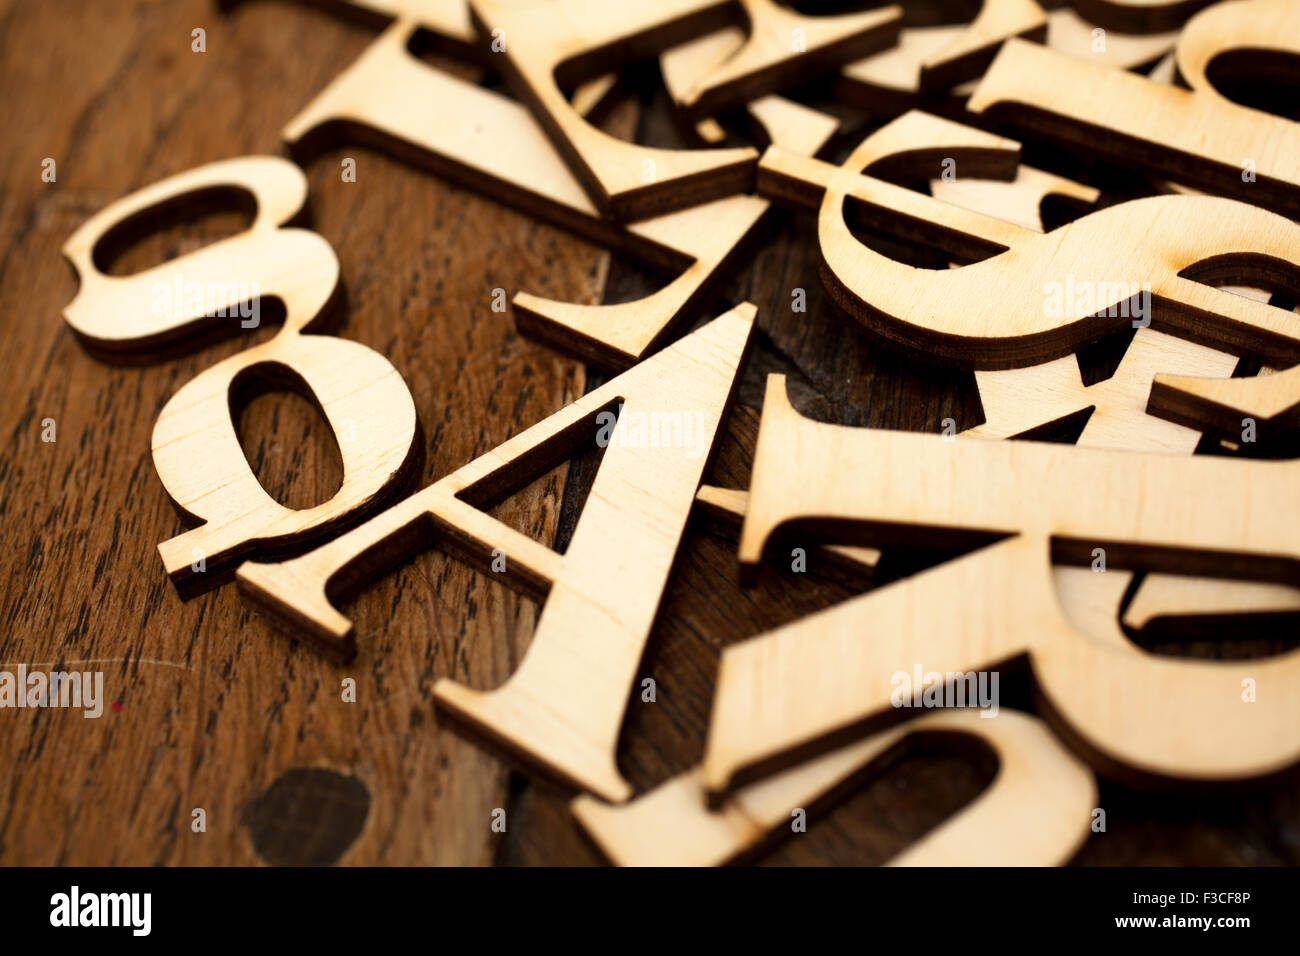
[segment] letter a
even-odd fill
[[[713,446],[750,338],[756,308],[746,302],[500,446],[332,542],[298,558],[278,563],[247,563],[238,571],[242,588],[290,629],[345,659],[356,653],[352,625],[328,602],[336,584],[351,591],[397,561],[447,539],[458,553],[488,568],[494,548],[512,556],[504,576],[548,596],[523,663],[502,687],[484,693],[443,678],[434,688],[437,704],[485,735],[568,782],[611,801],[624,802],[632,792],[616,768],[615,751],[623,714],[707,459],[685,447],[652,447],[620,440],[625,415],[620,417],[567,550],[561,555],[481,511],[569,455],[582,436],[595,436],[597,416],[623,402],[626,414],[698,415],[699,431]]]

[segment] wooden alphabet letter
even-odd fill
[[[504,686],[492,691],[475,691],[445,678],[434,688],[439,705],[515,753],[538,763],[564,781],[613,801],[625,800],[632,792],[615,767],[615,749],[626,700],[698,487],[750,337],[755,309],[744,303],[540,423],[334,541],[291,561],[243,565],[238,576],[246,593],[289,628],[343,659],[356,653],[351,623],[329,603],[411,554],[437,544],[487,567],[496,548],[507,556],[508,577],[547,597],[533,640],[520,667]],[[480,511],[598,435],[598,415],[619,411],[585,508],[563,556]]]
[[[1121,165],[1144,170],[1215,195],[1227,196],[1300,218],[1300,123],[1233,103],[1217,91],[1207,78],[1206,69],[1215,57],[1236,50],[1251,51],[1242,67],[1265,79],[1284,73],[1300,52],[1300,7],[1289,0],[1231,0],[1206,9],[1189,21],[1176,46],[1177,66],[1190,91],[1070,58],[1041,47],[1015,40],[1006,43],[968,102],[968,109],[1034,137],[1088,151]],[[1243,176],[1243,166],[1249,159],[1254,176]]]
[[[1219,379],[1164,370],[1167,374],[1157,375],[1152,386],[1148,410],[1153,414],[1188,427],[1203,429],[1239,443],[1248,418],[1256,427],[1255,440],[1264,452],[1276,451],[1277,446],[1294,445],[1300,433],[1300,366],[1283,371],[1249,378]]]
[[[1197,11],[1215,2],[1215,0],[1074,0],[1074,5],[1082,16],[1102,27],[1137,34],[1177,30]]]
[[[838,120],[827,114],[774,94],[770,94],[750,101],[746,107],[757,142],[776,143],[797,152],[815,156],[840,125]],[[679,107],[701,80],[730,59],[746,43],[744,33],[738,28],[726,28],[674,47],[660,55],[659,64],[665,90]],[[714,119],[707,118],[691,123],[686,121],[687,134],[700,143],[713,144],[725,140],[726,132]]]
[[[684,90],[678,102],[692,119],[702,119],[812,78],[854,60],[895,44],[903,12],[898,5],[839,16],[806,17],[771,0],[740,0],[748,22],[748,35],[734,52]],[[1033,0],[1013,0],[1035,6]]]
[[[834,751],[737,791],[716,811],[708,810],[698,767],[673,778],[624,806],[611,807],[586,794],[574,799],[571,810],[609,859],[620,865],[647,866],[722,865],[760,848],[789,819],[793,807],[812,809],[862,779],[874,775],[908,750],[929,744],[980,741],[993,751],[1000,767],[991,785],[966,807],[890,861],[890,865],[917,866],[1062,865],[1077,851],[1089,832],[1089,815],[1098,797],[1092,772],[1064,748],[1039,719],[1008,709],[984,720],[973,708],[933,712]]]
[[[214,321],[214,316],[247,315],[256,324],[263,300],[278,299],[285,309],[284,325],[274,338],[210,367],[185,385],[165,404],[151,437],[154,465],[165,488],[180,510],[200,525],[158,546],[165,569],[184,597],[220,585],[243,559],[259,554],[268,557],[327,533],[382,500],[382,495],[407,478],[417,457],[415,405],[401,376],[382,355],[356,342],[309,333],[339,296],[339,265],[331,246],[315,232],[281,227],[301,210],[308,189],[303,173],[289,161],[270,157],[248,157],[213,163],[166,179],[108,206],[78,229],[63,248],[83,282],[64,316],[84,341],[113,354],[159,349]],[[339,441],[349,419],[357,427],[358,440],[339,442],[344,474],[339,491],[328,501],[309,509],[288,509],[266,493],[245,458],[231,416],[231,393],[253,376],[304,390],[313,397]],[[94,249],[113,230],[131,229],[160,209],[232,190],[253,195],[258,215],[249,230],[129,277],[106,276],[95,266]]]
[[[791,765],[808,752],[823,752],[901,718],[891,705],[890,675],[922,666],[928,671],[971,672],[1029,662],[1045,715],[1071,746],[1103,772],[1146,781],[1230,782],[1262,778],[1281,771],[1300,760],[1300,650],[1266,660],[1215,662],[1159,659],[1121,642],[1093,640],[1072,627],[1056,596],[1051,561],[1085,566],[1099,546],[1113,568],[1213,575],[1296,585],[1300,580],[1300,505],[1292,491],[1300,477],[1300,464],[1144,454],[1023,441],[1004,442],[836,426],[809,421],[790,408],[781,376],[771,376],[768,385],[740,551],[742,568],[753,568],[777,529],[798,532],[801,539],[854,543],[867,531],[873,544],[925,540],[935,547],[960,548],[996,541],[965,556],[724,650],[704,763],[704,786],[716,800],[741,783]],[[1268,690],[1247,706],[1239,695],[1245,676]],[[854,481],[808,481],[808,475],[855,475]]]
[[[923,105],[934,107],[945,101],[958,101],[953,87],[980,76],[1005,40],[1014,36],[1041,43],[1046,33],[1050,39],[1048,16],[1035,0],[984,0],[975,19],[969,24],[904,28],[900,31],[897,46],[845,66],[837,80],[835,93],[845,100],[879,115],[892,117]],[[952,90],[953,97],[942,96]]]
[[[672,327],[694,307],[756,229],[770,204],[751,195],[736,195],[626,226],[603,220],[560,155],[527,109],[515,101],[424,64],[407,49],[417,24],[407,20],[391,25],[362,55],[288,124],[282,134],[293,156],[304,162],[342,137],[369,144],[632,257],[645,265],[680,274],[661,290],[638,302],[595,307],[566,303],[522,293],[513,300],[520,331],[606,369],[623,370],[663,344]],[[823,138],[833,131],[822,127]]]
[[[472,0],[471,15],[482,36],[498,35],[506,41],[491,62],[530,109],[603,215],[625,221],[663,214],[748,189],[757,153],[749,148],[686,151],[648,148],[618,140],[591,126],[563,95],[562,86],[573,85],[614,68],[630,59],[652,56],[699,33],[726,25],[728,3],[717,0],[623,0],[613,5],[576,0]]]
[[[1206,285],[1287,286],[1287,292],[1300,292],[1300,226],[1276,214],[1222,198],[1166,196],[1139,199],[1100,210],[1043,235],[1019,225],[954,206],[877,177],[889,174],[931,179],[942,158],[951,158],[977,178],[1010,177],[1018,157],[1018,143],[914,111],[871,134],[840,167],[770,146],[759,163],[758,192],[789,204],[817,208],[823,282],[837,303],[867,327],[922,357],[983,369],[1018,367],[1055,359],[1130,323],[1142,323],[1227,351],[1277,355],[1284,366],[1300,361],[1300,341],[1292,313]],[[969,265],[941,271],[900,264],[855,239],[844,217],[850,213]]]

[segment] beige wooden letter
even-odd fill
[[[354,591],[385,568],[435,543],[488,567],[495,549],[505,556],[508,577],[547,597],[533,640],[520,667],[503,687],[490,691],[472,690],[445,678],[434,688],[439,705],[515,754],[535,762],[568,783],[618,802],[631,794],[615,765],[615,749],[625,704],[694,498],[750,336],[755,309],[744,303],[488,453],[326,545],[291,561],[243,565],[238,575],[245,592],[292,631],[345,659],[356,653],[351,623],[331,605],[331,598]],[[570,545],[562,556],[480,511],[597,436],[604,427],[609,443]],[[599,418],[622,407],[611,433]]]
[[[1206,285],[1287,286],[1300,293],[1300,226],[1274,213],[1216,197],[1167,196],[1138,199],[1088,214],[1047,234],[945,203],[877,177],[905,171],[931,179],[944,159],[952,159],[964,175],[988,178],[1014,173],[1018,143],[915,111],[902,116],[867,138],[840,167],[772,147],[762,156],[758,177],[758,192],[781,202],[817,208],[823,282],[838,304],[870,329],[921,357],[983,369],[1019,367],[1055,359],[1125,325],[1143,323],[1227,352],[1254,351],[1288,365],[1300,360],[1300,341],[1292,313]],[[845,215],[856,215],[969,265],[937,272],[897,262],[856,241]]]
[[[980,75],[991,61],[1003,42],[1012,37],[1022,37],[1028,41],[1041,42],[1046,38],[1048,27],[1047,15],[1035,0],[984,0],[977,18],[923,59],[919,76],[920,90],[928,92],[944,91]]]
[[[154,351],[192,334],[218,316],[239,316],[250,299],[257,308],[248,314],[258,320],[262,300],[277,299],[285,306],[285,325],[273,339],[209,367],[181,388],[160,412],[152,437],[153,460],[160,479],[179,510],[200,526],[158,545],[164,568],[184,597],[219,586],[242,560],[255,555],[272,556],[333,531],[342,523],[382,502],[382,496],[407,478],[417,457],[415,404],[401,376],[386,359],[363,344],[307,333],[339,299],[338,261],[328,242],[312,231],[280,228],[301,210],[306,196],[306,178],[293,163],[273,157],[248,157],[205,165],[162,181],[110,205],[77,230],[63,248],[83,282],[64,316],[85,342],[117,354]],[[339,443],[345,473],[340,488],[330,500],[309,509],[287,509],[266,493],[245,459],[231,416],[231,397],[254,377],[303,391],[317,403]],[[249,230],[129,277],[106,276],[96,267],[93,253],[107,234],[134,227],[162,209],[229,190],[252,194],[258,210]],[[357,434],[356,441],[340,441],[349,420]]]
[[[808,752],[823,752],[898,718],[891,704],[890,674],[913,670],[967,672],[1030,663],[1046,716],[1074,749],[1107,774],[1148,781],[1228,782],[1261,778],[1282,771],[1300,759],[1300,650],[1267,660],[1212,662],[1155,658],[1126,643],[1090,641],[1071,625],[1056,597],[1051,561],[1087,565],[1095,547],[1105,548],[1108,566],[1300,584],[1300,505],[1290,490],[1300,478],[1300,464],[1154,455],[1028,442],[999,442],[827,425],[806,420],[790,407],[780,375],[769,380],[740,552],[742,568],[753,568],[775,531],[799,532],[800,539],[849,542],[867,532],[872,542],[928,541],[932,547],[965,548],[1013,535],[958,559],[724,650],[704,763],[704,786],[716,799],[748,780],[791,765]],[[1259,691],[1255,702],[1244,702],[1240,690],[1248,678]],[[808,481],[808,475],[856,475],[854,481]]]
[[[776,143],[797,152],[815,156],[839,127],[839,121],[830,115],[774,94],[770,94],[749,102],[746,107],[756,139],[763,144]],[[733,27],[711,33],[665,51],[658,60],[665,89],[675,104],[681,105],[690,90],[704,77],[734,56],[745,44],[745,32]],[[714,119],[706,118],[692,123],[688,121],[682,124],[697,143],[712,144],[725,140],[726,132]]]
[[[993,121],[1072,148],[1082,148],[1118,164],[1141,169],[1215,195],[1227,196],[1300,218],[1300,123],[1236,104],[1217,92],[1205,74],[1215,56],[1237,50],[1251,50],[1248,68],[1263,79],[1284,73],[1300,51],[1300,7],[1288,0],[1230,0],[1201,11],[1187,25],[1176,45],[1177,66],[1191,90],[1090,64],[1022,41],[1008,41],[969,100],[968,109]]]
[[[1051,21],[1059,11],[1047,15],[1035,0],[984,0],[975,20],[968,24],[902,28],[896,46],[845,66],[834,87],[837,97],[879,115],[891,117],[924,105],[935,107],[946,101],[957,102],[966,91],[965,82],[980,76],[1005,40],[1017,36],[1036,42],[1051,41]]]
[[[1189,427],[1203,429],[1237,443],[1242,442],[1242,432],[1248,420],[1255,426],[1255,440],[1262,451],[1274,453],[1296,441],[1300,427],[1300,365],[1283,371],[1249,378],[1221,379],[1177,373],[1171,370],[1156,376],[1151,391],[1149,410],[1152,414]]]
[[[917,746],[980,742],[992,750],[999,765],[994,781],[974,801],[890,861],[891,866],[1046,866],[1064,864],[1086,839],[1097,793],[1094,775],[1054,738],[1045,724],[1031,716],[1006,709],[986,720],[971,708],[932,712],[736,791],[717,811],[709,811],[698,767],[670,780],[623,806],[609,806],[586,794],[571,803],[574,814],[608,858],[619,865],[646,866],[718,865],[734,862],[761,848],[789,822],[794,807],[812,812],[850,786],[885,769],[902,754]]]
[[[301,327],[317,317],[337,291],[338,263],[328,243],[313,231],[283,227],[304,209],[307,179],[296,165],[278,157],[250,156],[207,164],[157,182],[113,203],[90,218],[69,237],[62,250],[77,272],[81,287],[64,311],[65,319],[89,350],[109,358],[143,357],[179,345],[214,322],[213,316],[237,318],[241,307],[258,298],[280,299],[291,317],[286,323]],[[165,211],[191,208],[214,199],[253,203],[257,214],[248,230],[130,276],[108,276],[97,266],[96,252],[134,235]]]
[[[605,306],[583,306],[521,293],[513,300],[520,331],[607,369],[622,370],[662,345],[676,323],[696,307],[756,229],[770,204],[754,196],[736,195],[624,227],[602,218],[556,149],[524,105],[427,65],[409,53],[408,46],[418,24],[401,20],[388,28],[355,62],[288,123],[282,134],[292,154],[303,162],[342,139],[367,143],[632,257],[645,265],[680,274],[660,291],[639,302]]]
[[[1074,0],[1074,5],[1082,16],[1103,27],[1137,34],[1176,30],[1180,28],[1189,17],[1216,0]]]
[[[688,151],[650,148],[624,142],[591,126],[571,105],[561,90],[611,69],[632,58],[652,56],[699,33],[726,25],[728,4],[717,0],[624,0],[616,4],[595,4],[581,0],[473,0],[470,13],[481,35],[503,40],[490,64],[508,80],[576,174],[585,191],[605,216],[620,220],[632,220],[670,212],[748,189],[757,153],[749,148]]]
[[[1189,415],[1185,425],[1155,417],[1160,411],[1147,409],[1154,378],[1212,383],[1211,388],[1223,387],[1238,363],[1234,356],[1145,328],[1137,330],[1113,376],[1085,387],[1074,355],[1028,368],[974,373],[986,422],[963,433],[983,437],[1047,437],[1084,414],[1088,417],[1076,440],[1078,444],[1129,450],[1192,454],[1201,440],[1202,430]],[[1300,591],[1284,586],[1186,576],[1147,574],[1124,609],[1124,625],[1140,630],[1157,617],[1165,633],[1222,633],[1229,623],[1239,633],[1276,628],[1281,615],[1300,607]],[[1086,203],[1095,202],[1097,190],[1021,165],[1014,183],[972,179],[931,180],[933,196],[1041,231],[1040,203],[1048,193]],[[1228,436],[1238,441],[1245,412],[1227,416]],[[1102,578],[1084,571],[1076,587],[1086,593],[1097,588]],[[1117,605],[1108,608],[1113,628]],[[1270,435],[1279,434],[1270,420]]]
[[[730,55],[688,85],[677,100],[691,119],[700,120],[831,71],[850,61],[895,44],[902,18],[902,8],[896,5],[868,11],[835,16],[806,17],[771,0],[740,0],[748,23],[748,35]],[[1032,0],[1013,0],[1034,5]]]

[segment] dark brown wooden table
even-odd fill
[[[349,604],[361,641],[356,662],[341,668],[281,635],[245,606],[233,585],[183,603],[166,579],[154,547],[183,529],[152,469],[148,441],[164,402],[198,371],[272,333],[269,328],[148,367],[107,366],[88,356],[60,317],[77,286],[59,247],[86,217],[133,190],[212,160],[256,153],[282,154],[278,130],[376,37],[376,29],[315,5],[253,0],[221,13],[205,0],[0,0],[0,86],[7,122],[0,208],[3,400],[8,442],[0,453],[0,666],[103,670],[110,706],[99,720],[62,710],[0,710],[0,864],[226,864],[324,862],[355,864],[574,864],[600,861],[567,812],[567,794],[509,766],[441,723],[432,706],[433,681],[448,674],[479,688],[503,682],[526,649],[538,611],[536,605],[436,551],[419,558]],[[626,301],[657,283],[586,242],[372,150],[346,145],[310,163],[312,225],[336,248],[349,294],[340,334],[373,347],[393,361],[411,387],[428,444],[424,480],[430,482],[560,408],[599,380],[581,364],[515,334],[512,317],[489,308],[495,287],[584,302]],[[909,365],[832,311],[817,280],[815,236],[807,219],[785,217],[716,295],[711,315],[744,298],[759,305],[759,338],[710,481],[746,487],[764,375],[782,370],[805,414],[851,424],[936,430],[945,416],[970,425],[982,418],[971,375]],[[624,774],[642,791],[700,759],[720,649],[851,595],[834,581],[767,569],[754,590],[740,588],[733,541],[709,528],[691,527],[643,668],[658,684],[653,705],[632,694],[619,760]],[[1300,862],[1300,788],[1293,779],[1269,790],[1220,799],[1144,794],[1102,783],[1108,830],[1086,842],[1079,864],[1268,864]],[[857,788],[846,800],[761,858],[776,864],[872,864],[886,859],[976,795],[992,771],[959,755],[916,755]],[[245,451],[270,493],[297,507],[327,498],[340,478],[336,449],[316,411],[298,396],[269,394],[252,402],[239,423]],[[493,513],[542,540],[564,545],[597,461],[587,454],[505,501]],[[241,230],[248,217],[230,209],[170,226],[134,246],[113,264],[124,275]],[[609,118],[610,128],[652,143],[673,140],[662,102],[647,93]],[[340,181],[341,158],[356,158],[357,182]],[[207,29],[207,53],[190,52],[193,28]],[[791,291],[806,289],[808,312],[791,312]],[[341,701],[340,682],[356,678],[357,703]],[[41,181],[43,158],[57,160],[57,182]],[[56,419],[57,442],[41,442],[43,419]],[[507,810],[506,833],[490,829],[494,808]],[[1005,697],[1028,707],[1027,689],[1010,687]],[[192,830],[195,808],[205,810],[206,831]],[[1205,656],[1220,652],[1208,642],[1184,650]]]

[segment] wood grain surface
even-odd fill
[[[108,366],[87,354],[60,316],[77,285],[58,249],[83,221],[112,201],[155,181],[217,159],[282,152],[278,130],[372,41],[378,30],[327,5],[250,0],[222,13],[205,0],[0,0],[0,89],[9,122],[0,195],[0,303],[3,313],[0,394],[8,440],[0,454],[0,667],[103,670],[107,705],[99,720],[68,709],[0,710],[0,864],[588,864],[603,860],[569,814],[568,794],[522,773],[437,720],[431,688],[443,676],[482,690],[499,685],[516,667],[534,631],[536,604],[454,560],[432,551],[384,578],[347,607],[360,639],[357,659],[345,668],[285,638],[242,602],[233,584],[183,603],[165,576],[155,545],[183,530],[149,461],[150,431],[163,404],[195,374],[274,332],[266,327],[146,367]],[[347,292],[336,334],[377,349],[406,377],[425,436],[425,485],[552,413],[605,379],[576,362],[516,334],[511,314],[491,310],[494,288],[583,303],[628,301],[662,284],[583,241],[367,148],[341,146],[309,164],[311,226],[335,247]],[[703,320],[746,298],[759,306],[759,331],[709,484],[746,488],[766,373],[784,372],[801,413],[845,424],[934,430],[949,416],[966,428],[982,419],[972,374],[935,371],[897,357],[833,309],[817,277],[816,223],[783,213],[765,241],[695,318]],[[689,530],[642,668],[658,685],[654,704],[631,695],[618,768],[639,794],[700,762],[721,649],[846,598],[854,592],[829,578],[762,568],[756,589],[740,588],[735,539],[698,521]],[[1292,778],[1269,789],[1217,800],[1149,794],[1101,781],[1108,831],[1091,835],[1076,864],[1300,864],[1300,785]],[[841,804],[761,858],[768,864],[873,864],[896,854],[986,787],[993,769],[965,756],[921,752],[854,790]],[[342,479],[337,450],[319,413],[296,395],[263,394],[243,412],[239,432],[253,468],[276,499],[299,508],[328,498]],[[599,459],[590,453],[500,504],[493,513],[536,538],[564,548]],[[161,229],[122,254],[111,271],[126,275],[242,229],[248,215],[232,207]],[[605,121],[610,132],[657,146],[680,142],[654,77],[629,76],[641,96]],[[1223,642],[1157,644],[1162,653],[1228,656]],[[1005,682],[1002,706],[1029,707],[1028,688]],[[190,52],[193,28],[207,30],[207,53]],[[807,313],[791,311],[792,289],[806,289]],[[57,160],[57,182],[41,181],[43,158]],[[356,182],[341,181],[342,158],[356,159]],[[57,442],[41,441],[43,419],[56,419]],[[356,679],[356,703],[341,700],[341,681]],[[206,832],[191,829],[194,808],[206,811]],[[495,809],[506,811],[505,832],[492,830]],[[846,112],[851,133],[862,134],[861,118]]]

